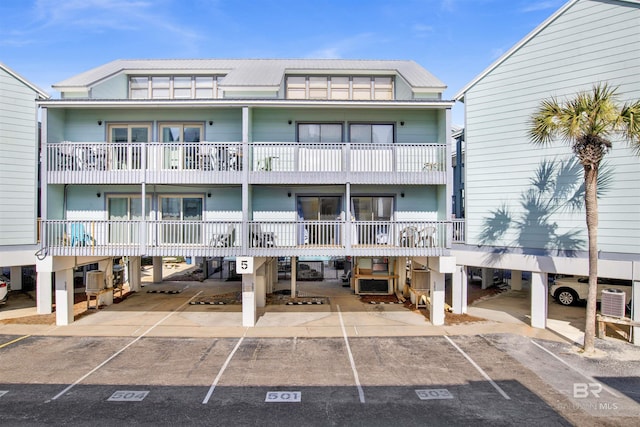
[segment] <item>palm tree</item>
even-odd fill
[[[578,93],[574,98],[560,102],[555,97],[542,101],[538,109],[532,117],[529,135],[531,142],[537,145],[547,145],[557,138],[570,145],[584,171],[586,220],[588,236],[589,280],[584,345],[583,349],[587,353],[593,353],[595,349],[596,309],[598,265],[597,234],[598,221],[597,188],[598,171],[602,160],[612,147],[612,137],[621,136],[629,143],[636,154],[640,154],[640,100],[626,103],[621,107],[616,103],[616,88],[612,88],[607,84],[596,84],[591,91]]]

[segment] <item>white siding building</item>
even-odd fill
[[[454,250],[459,263],[472,266],[528,271],[532,271],[532,325],[545,327],[546,311],[547,273],[587,275],[587,242],[584,207],[569,203],[582,184],[582,167],[571,163],[574,156],[569,147],[559,143],[551,147],[541,148],[530,143],[527,136],[530,118],[542,100],[553,96],[562,99],[592,88],[593,84],[606,83],[618,88],[619,102],[640,99],[640,1],[571,0],[456,94],[455,99],[464,103],[466,151],[465,178],[466,244]],[[615,141],[613,150],[605,157],[599,201],[599,275],[605,277],[640,280],[640,160],[624,142]],[[543,171],[551,172],[542,180]]]
[[[43,101],[43,212],[38,291],[38,311],[50,312],[52,298],[50,272],[54,273],[57,324],[73,322],[72,267],[98,263],[108,282],[113,257],[127,257],[131,289],[139,291],[141,256],[153,257],[157,268],[163,256],[220,257],[230,260],[242,255],[255,259],[254,270],[242,277],[247,286],[243,306],[243,325],[254,326],[256,312],[278,280],[278,258],[320,257],[352,257],[352,284],[355,292],[393,293],[404,288],[408,257],[421,265],[421,285],[433,287],[432,323],[444,323],[444,274],[453,271],[451,220],[450,118],[453,101],[442,100],[445,84],[414,62],[363,60],[118,60],[53,85],[61,94],[60,99]],[[161,269],[154,268],[154,281],[161,281]]]
[[[21,289],[21,267],[36,264],[35,253],[37,249],[38,232],[38,177],[39,151],[38,142],[38,113],[37,100],[47,99],[49,95],[0,62],[0,268],[10,268],[12,290]]]

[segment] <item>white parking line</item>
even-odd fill
[[[443,337],[448,340],[452,346],[458,350],[480,373],[506,400],[511,400],[504,390],[500,387],[487,375],[483,369],[472,360],[470,356],[469,356],[458,346],[447,336]]]
[[[95,372],[108,363],[132,345],[134,344],[150,332],[161,323],[177,312],[195,298],[200,295],[203,291],[200,291],[173,311],[168,314],[149,328],[143,333],[111,356],[96,367],[67,387],[47,402],[58,399]]]
[[[360,383],[358,374],[350,347],[343,320],[339,305],[336,305],[339,316],[341,327],[346,345],[347,350],[357,388],[358,388],[358,392],[361,403],[365,403],[365,401],[363,389]]]
[[[598,383],[602,385],[603,389],[607,391],[610,394],[615,397],[620,397],[608,387],[598,381],[592,377],[585,374],[581,372],[577,369],[553,353],[534,341],[530,340],[532,343],[565,365],[577,373],[585,378],[591,383]]]
[[[247,330],[245,327],[245,332],[236,344],[218,373],[213,382],[209,390],[202,403],[203,404],[207,404],[213,393],[219,381],[231,360],[238,349],[242,343],[246,335]]]

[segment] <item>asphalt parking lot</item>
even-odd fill
[[[640,362],[636,359],[624,363],[610,359],[584,360],[564,344],[507,334],[479,336],[299,338],[216,338],[0,336],[0,417],[4,424],[112,425],[116,423],[155,425],[462,425],[634,425],[640,415]]]
[[[68,326],[7,324],[0,329],[0,418],[3,424],[40,425],[112,425],[118,423],[150,425],[383,425],[635,425],[640,415],[640,349],[618,340],[598,340],[599,358],[580,357],[572,343],[550,330],[537,330],[527,326],[528,297],[521,291],[488,300],[473,309],[488,321],[441,327],[432,326],[423,316],[398,305],[365,305],[339,284],[299,284],[304,294],[320,290],[332,300],[329,305],[297,307],[275,304],[260,312],[256,328],[241,328],[241,305],[190,305],[204,294],[233,290],[235,284],[205,283],[165,282],[152,287],[182,292],[168,294],[143,292],[84,317]],[[579,307],[570,307],[574,316],[580,317]]]

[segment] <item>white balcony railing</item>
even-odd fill
[[[452,221],[453,227],[453,243],[466,243],[465,232],[465,219],[455,219]]]
[[[248,170],[253,173],[284,173],[290,175],[309,173],[314,177],[319,173],[330,173],[375,174],[386,173],[427,175],[430,173],[446,171],[446,147],[442,144],[371,144],[349,143],[248,143],[245,148],[242,143],[219,143],[209,142],[187,143],[141,143],[129,144],[60,142],[47,144],[45,153],[48,183],[106,183],[173,182],[177,183],[210,182],[212,176],[233,175],[240,179],[246,156]]]
[[[262,252],[273,249],[345,249],[382,248],[399,250],[398,255],[406,248],[411,250],[432,248],[443,249],[447,247],[447,234],[451,229],[451,222],[441,221],[413,222],[383,221],[254,221],[244,224],[240,222],[208,221],[114,221],[41,220],[41,244],[49,255],[164,255],[191,254],[195,256],[227,256],[250,254],[252,250]]]

